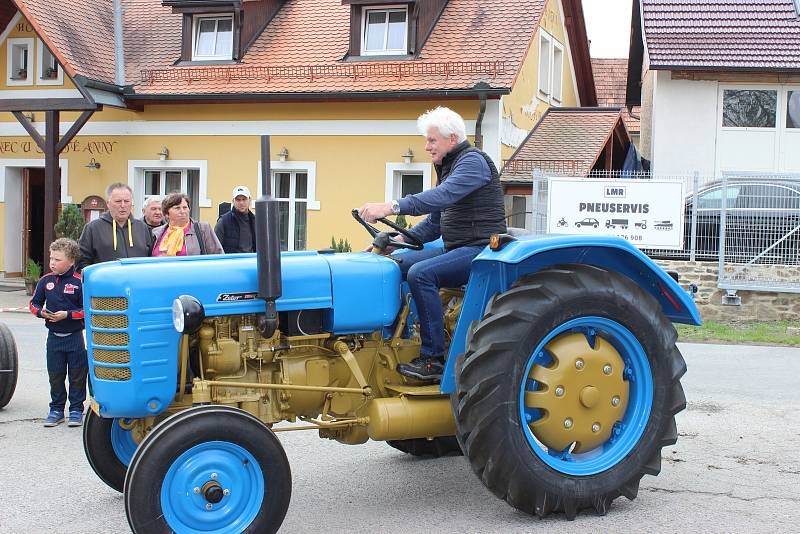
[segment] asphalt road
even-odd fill
[[[541,521],[518,512],[488,493],[461,456],[424,461],[409,457],[381,443],[347,446],[318,438],[313,432],[283,433],[280,437],[292,466],[293,496],[281,533],[397,533],[420,532],[447,533],[503,533],[556,531],[583,532],[798,532],[800,513],[800,349],[686,344],[680,346],[690,368],[684,382],[689,408],[678,416],[679,442],[663,451],[663,470],[659,477],[644,477],[637,500],[618,499],[604,518],[585,511],[572,523],[558,515]],[[12,328],[20,351],[20,376],[16,394],[8,406],[0,412],[0,533],[128,533],[122,497],[97,479],[84,457],[80,429],[61,426],[49,429],[42,426],[49,399],[44,354],[45,328],[31,316],[5,313],[0,318]]]

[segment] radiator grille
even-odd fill
[[[124,297],[91,297],[91,308],[93,309],[107,311],[124,311],[128,309],[128,299]]]
[[[119,346],[127,346],[129,343],[129,335],[125,332],[93,332],[93,343],[98,345]]]
[[[125,315],[105,315],[93,314],[91,320],[92,326],[99,328],[106,328],[123,329],[128,327],[128,317]]]
[[[130,362],[130,353],[126,350],[111,350],[95,348],[93,351],[93,357],[96,362],[121,364]]]
[[[131,379],[131,372],[129,368],[118,368],[95,366],[94,371],[95,377],[99,379],[117,381],[126,381]]]

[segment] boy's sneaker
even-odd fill
[[[69,427],[76,427],[81,426],[82,423],[83,413],[78,411],[70,411],[68,421],[67,423]]]
[[[425,356],[421,356],[408,363],[402,363],[397,366],[397,371],[404,376],[427,381],[440,381],[444,367],[443,358]]]
[[[55,410],[51,410],[48,415],[44,423],[44,427],[54,427],[64,422],[64,413],[60,411]]]

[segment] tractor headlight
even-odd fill
[[[205,317],[204,309],[199,300],[192,296],[188,295],[181,295],[173,301],[172,310],[172,318],[174,327],[177,332],[185,334],[192,334],[198,331]]]

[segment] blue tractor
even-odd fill
[[[123,492],[128,521],[134,533],[187,532],[277,532],[288,508],[291,491],[290,468],[276,432],[312,429],[322,437],[352,445],[376,439],[411,455],[463,454],[484,485],[515,508],[542,517],[558,511],[570,519],[587,507],[604,515],[616,497],[635,498],[641,476],[660,472],[662,447],[677,442],[674,415],[686,406],[680,379],[686,370],[672,322],[701,324],[693,299],[672,277],[621,238],[597,236],[498,236],[474,261],[466,287],[442,289],[449,353],[441,385],[424,384],[397,374],[396,366],[418,356],[420,344],[413,301],[397,267],[403,256],[382,254],[390,245],[421,248],[406,231],[384,220],[393,229],[386,233],[360,220],[374,238],[373,253],[279,252],[276,203],[264,196],[256,203],[258,253],[246,255],[127,259],[84,269],[87,334],[93,401],[84,429],[84,448],[93,470],[110,486]],[[402,232],[406,242],[394,240]]]

